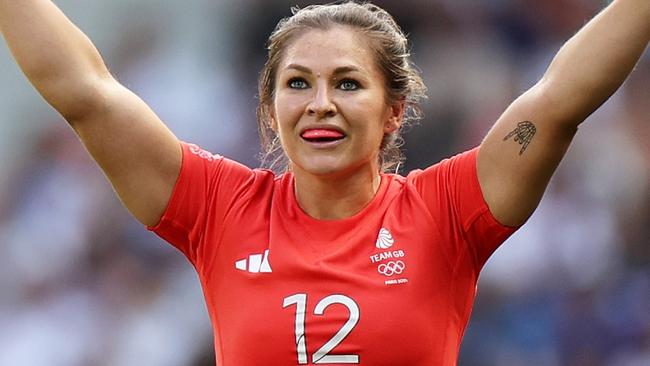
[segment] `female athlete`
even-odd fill
[[[397,152],[400,131],[409,118],[417,117],[425,86],[409,60],[406,38],[390,15],[375,5],[350,2],[306,7],[279,23],[269,40],[269,56],[259,82],[259,121],[262,140],[275,167],[286,156],[286,169],[280,175],[264,169],[252,169],[179,140],[142,101],[113,78],[92,43],[48,0],[0,0],[0,29],[20,67],[43,97],[67,120],[107,176],[125,206],[138,220],[183,252],[198,271],[213,326],[218,365],[293,365],[314,364],[417,365],[454,365],[474,299],[479,271],[493,251],[531,215],[582,121],[614,93],[634,67],[650,40],[650,2],[646,0],[615,0],[563,46],[542,78],[508,107],[479,146],[423,170],[410,171],[405,177],[387,172],[400,162]]]

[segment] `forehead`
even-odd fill
[[[362,72],[373,74],[379,72],[376,63],[374,53],[368,37],[361,32],[348,27],[337,26],[326,30],[312,29],[306,31],[291,41],[286,48],[281,65],[281,70],[291,64],[298,64],[323,71],[343,66],[354,66]]]

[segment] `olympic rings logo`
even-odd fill
[[[405,267],[405,265],[403,261],[399,260],[395,262],[391,261],[385,264],[378,265],[378,269],[377,269],[379,273],[389,277],[395,274],[400,274],[404,271]]]

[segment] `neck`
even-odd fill
[[[352,174],[343,176],[319,176],[310,174],[303,171],[294,171],[295,183],[295,192],[298,203],[302,210],[315,219],[326,220],[333,220],[346,218],[352,216],[362,210],[373,198],[379,187],[381,179],[378,170],[372,168],[364,170],[357,171]]]

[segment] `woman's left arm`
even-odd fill
[[[491,212],[500,223],[507,225],[520,225],[531,215],[537,206],[552,175],[567,149],[580,124],[615,92],[633,69],[650,41],[650,0],[615,0],[588,23],[562,47],[540,81],[511,104],[498,120],[481,144],[478,155],[477,168],[480,185]]]

